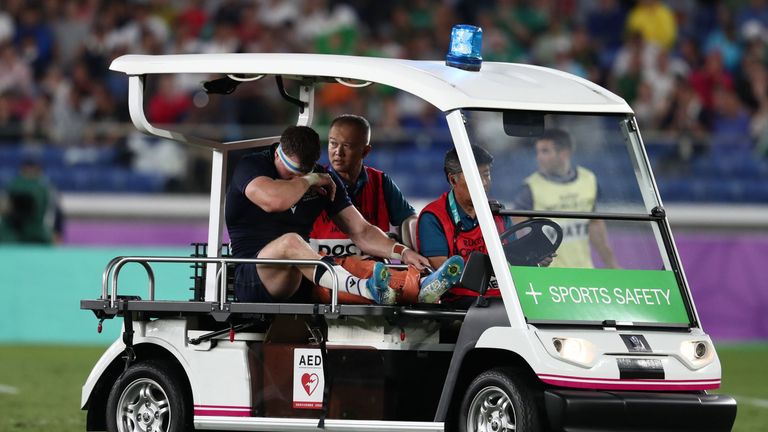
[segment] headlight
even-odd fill
[[[564,360],[583,366],[590,366],[594,363],[596,350],[594,345],[588,340],[578,338],[558,337],[552,339],[552,343],[555,350],[560,356]]]
[[[685,341],[680,344],[680,353],[689,365],[696,369],[703,367],[712,362],[714,355],[714,350],[711,344],[707,341],[699,340],[693,341]]]

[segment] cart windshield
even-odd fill
[[[464,110],[470,143],[487,151],[493,158],[491,165],[477,164],[482,176],[490,177],[486,192],[520,302],[529,321],[576,321],[687,325],[690,321],[681,279],[672,255],[674,251],[665,226],[658,213],[660,205],[632,116],[624,114],[573,114],[521,111]]]

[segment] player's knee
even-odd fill
[[[287,233],[282,236],[278,239],[280,246],[285,248],[289,250],[296,250],[296,249],[308,247],[308,245],[301,236],[295,233]]]

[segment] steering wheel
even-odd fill
[[[514,225],[500,234],[500,239],[507,259],[510,265],[535,266],[545,258],[555,253],[563,239],[563,231],[560,225],[549,219],[531,219]]]

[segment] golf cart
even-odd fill
[[[480,62],[478,46],[452,51],[447,62],[307,54],[125,55],[113,61],[111,69],[128,75],[130,115],[136,127],[145,133],[208,150],[212,161],[208,247],[192,256],[118,256],[105,266],[99,298],[82,300],[80,308],[90,310],[101,320],[122,317],[125,330],[96,363],[83,387],[81,405],[87,412],[87,430],[136,431],[228,430],[267,431],[343,430],[348,431],[604,431],[730,431],[737,411],[733,398],[707,392],[720,386],[721,367],[711,338],[703,331],[631,108],[623,99],[588,81],[560,71],[530,65]],[[340,304],[335,286],[329,303],[312,300],[270,304],[238,302],[232,292],[232,266],[241,263],[321,265],[334,272],[326,262],[232,258],[222,245],[224,198],[233,156],[277,142],[276,136],[225,142],[151,124],[145,114],[145,88],[153,77],[165,74],[198,74],[208,96],[226,98],[253,84],[275,89],[295,109],[298,124],[313,126],[316,93],[331,85],[364,92],[377,87],[426,103],[447,126],[447,139],[426,135],[410,148],[375,149],[385,155],[371,164],[389,172],[396,182],[435,192],[447,190],[442,170],[446,142],[457,151],[488,252],[470,255],[460,284],[478,294],[467,310],[444,304],[378,305]],[[576,211],[555,207],[520,210],[513,206],[522,182],[537,169],[531,143],[546,129],[565,129],[576,144],[573,163],[589,168],[599,183],[599,204]],[[601,221],[610,235],[610,245],[621,268],[606,268],[599,254],[590,252],[591,265],[538,267],[543,257],[556,253],[560,259],[572,252],[564,245],[587,238],[592,221]],[[190,300],[169,300],[185,286],[155,286],[154,268],[168,265],[195,266],[196,291]],[[119,272],[127,265],[147,270],[147,296],[124,295]],[[487,194],[471,149],[473,143],[493,153],[493,186]],[[500,217],[524,221],[499,234],[494,219]],[[415,248],[413,225],[403,227],[402,238]],[[489,283],[498,288],[499,296],[487,295]],[[376,143],[376,114],[362,113],[372,119]]]

